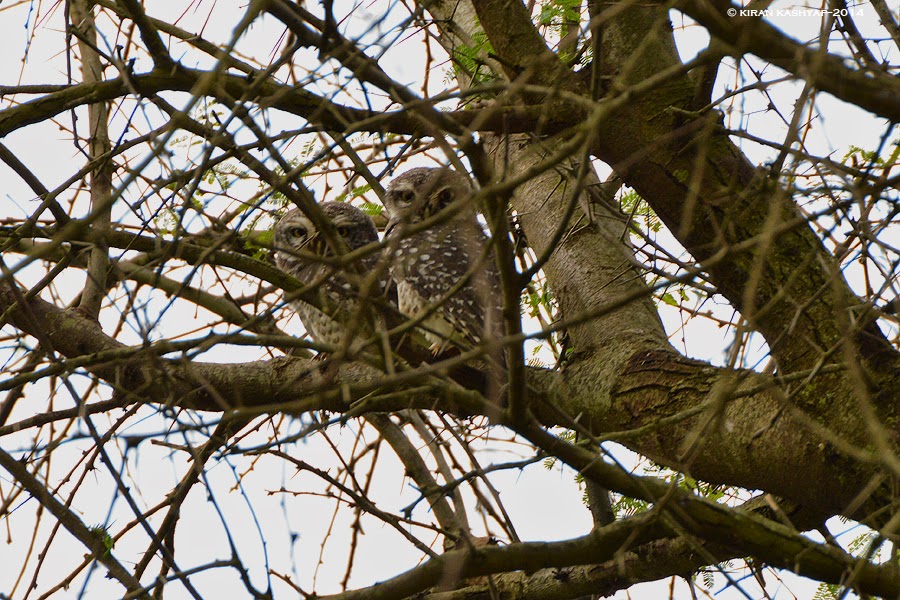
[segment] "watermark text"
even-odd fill
[[[798,7],[796,8],[775,9],[773,8],[757,9],[749,8],[729,8],[726,12],[728,16],[733,17],[737,16],[744,17],[762,17],[766,18],[779,17],[819,17],[830,15],[834,17],[863,16],[864,12],[862,7],[831,9]]]

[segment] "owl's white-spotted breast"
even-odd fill
[[[400,311],[412,317],[430,314],[423,322],[426,336],[435,352],[455,342],[468,348],[503,335],[501,310],[502,298],[499,275],[489,245],[490,241],[478,219],[476,209],[470,201],[473,191],[466,177],[450,168],[414,168],[398,176],[388,185],[383,202],[391,217],[385,235],[394,254],[390,259],[391,275],[396,284]],[[421,231],[415,231],[415,225],[449,208],[456,213],[445,220]]]
[[[336,255],[333,249],[311,220],[298,209],[291,209],[276,224],[273,241],[275,262],[279,268],[307,284],[322,280],[317,289],[319,305],[330,309],[327,313],[302,300],[291,301],[291,306],[296,310],[312,341],[338,346],[348,342],[347,332],[353,332],[354,340],[371,336],[371,330],[360,318],[360,303],[368,299],[358,297],[356,292],[360,291],[384,297],[389,291],[390,278],[385,270],[378,270],[379,255],[377,251],[360,258],[357,262],[338,266],[327,264],[327,259],[334,259]],[[325,202],[319,206],[351,252],[378,240],[377,228],[370,217],[354,206],[341,202]],[[367,276],[377,278],[368,290],[359,290],[349,282],[363,279]]]

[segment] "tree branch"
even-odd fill
[[[616,344],[598,339],[590,352],[579,354],[563,374],[529,369],[531,408],[547,424],[572,425],[572,417],[593,434],[645,427],[669,415],[682,413],[684,419],[621,441],[628,446],[665,464],[682,468],[707,481],[765,489],[803,504],[815,512],[829,515],[843,512],[871,475],[871,465],[859,465],[823,443],[818,433],[798,424],[783,410],[786,400],[771,377],[748,372],[712,368],[706,363],[684,359],[635,329],[628,327],[615,336]],[[179,345],[165,342],[138,348],[127,347],[110,338],[76,311],[66,311],[33,297],[24,311],[7,284],[0,289],[0,312],[18,328],[38,337],[46,336],[56,351],[74,361],[65,368],[84,368],[111,384],[120,394],[133,395],[136,401],[148,401],[210,411],[237,411],[245,416],[278,411],[294,413],[323,409],[355,415],[409,408],[440,409],[458,414],[491,414],[496,408],[479,396],[430,376],[456,364],[450,360],[387,376],[358,363],[327,365],[308,360],[286,359],[240,364],[217,364],[160,359],[166,354],[185,351]],[[694,438],[698,423],[713,416],[715,426],[727,426],[729,433],[687,460],[682,454],[685,442]],[[272,267],[220,252],[221,264],[249,264],[259,277]],[[161,242],[126,235],[134,247]],[[180,243],[179,255],[189,257],[201,250]],[[594,311],[601,323],[605,314],[613,315],[610,326],[619,318],[613,309]],[[881,495],[875,495],[861,510],[880,506]],[[791,448],[792,461],[781,461],[786,448]],[[273,282],[285,276],[272,268]],[[583,245],[573,241],[569,250],[574,251]],[[364,404],[353,402],[368,395]],[[465,355],[454,359],[465,363]]]
[[[53,494],[27,470],[24,463],[15,459],[0,448],[0,466],[7,470],[17,483],[25,488],[33,498],[37,499],[69,533],[86,547],[96,560],[106,567],[110,576],[118,581],[135,597],[150,600],[150,596],[139,582],[113,555],[104,538],[105,532],[89,529],[74,512],[57,500]]]
[[[847,67],[841,57],[809,47],[789,38],[759,17],[725,17],[726,10],[732,8],[741,9],[726,0],[680,0],[675,7],[700,23],[714,36],[725,43],[732,55],[739,58],[745,53],[751,53],[807,81],[815,87],[836,97],[894,122],[900,121],[900,81],[886,72],[870,70],[855,70]]]
[[[73,0],[69,5],[73,28],[78,34],[78,45],[81,56],[83,79],[85,85],[92,86],[102,81],[103,69],[97,48],[97,35],[92,3],[88,0]],[[91,214],[89,218],[96,230],[102,233],[110,230],[111,210],[113,201],[112,175],[114,166],[111,160],[104,160],[95,165],[91,172],[90,181]],[[91,248],[86,282],[79,305],[84,312],[97,320],[105,292],[110,265],[108,250],[101,242]],[[95,102],[88,105],[88,146],[87,153],[90,160],[109,155],[111,151],[108,126],[109,114],[105,102]]]

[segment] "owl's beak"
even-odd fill
[[[327,247],[327,243],[325,239],[317,233],[310,238],[308,243],[310,248],[313,253],[320,256],[324,256],[326,252]]]
[[[400,224],[403,220],[398,216],[393,216],[389,219],[384,231],[385,238],[386,237],[390,236],[392,229]]]

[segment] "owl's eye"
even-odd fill
[[[307,235],[307,230],[302,227],[295,227],[290,230],[290,235],[295,238],[305,238]]]
[[[410,203],[414,200],[415,196],[414,192],[411,190],[404,190],[399,193],[399,197],[400,201],[406,203]]]
[[[448,205],[453,201],[454,197],[452,190],[448,189],[444,189],[439,192],[437,196],[440,207],[444,207]]]
[[[343,238],[347,238],[350,233],[350,228],[347,226],[341,226],[337,227],[337,233]]]

